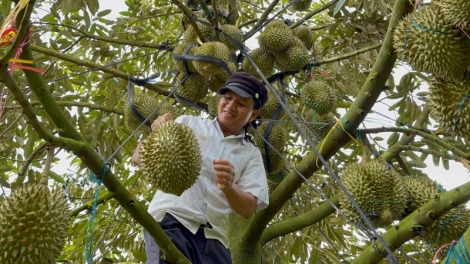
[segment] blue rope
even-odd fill
[[[461,213],[460,207],[459,209],[458,207],[459,211],[457,213],[447,219],[442,223],[440,227],[438,241],[440,241],[442,237],[442,234],[444,231],[445,226],[452,221],[458,217]]]
[[[94,173],[90,171],[91,179],[98,184],[97,190],[96,190],[93,204],[89,222],[88,223],[87,232],[86,247],[85,252],[86,260],[88,264],[92,264],[93,258],[93,243],[94,225],[94,221],[96,217],[97,208],[97,204],[101,186],[103,180],[105,175],[106,175],[107,169],[108,164],[104,163],[103,173],[101,174],[101,178],[98,178]]]
[[[448,252],[447,255],[445,264],[450,264],[450,259],[453,258],[456,263],[459,264],[463,264],[470,263],[470,255],[465,245],[464,238],[463,234],[458,241],[457,243],[452,243]],[[457,247],[457,253],[455,250]]]
[[[468,93],[462,100],[459,105],[459,108],[458,108],[456,121],[454,127],[454,131],[456,131],[460,122],[460,118],[459,116],[465,104],[466,99],[470,98],[470,93]]]

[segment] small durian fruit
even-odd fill
[[[409,198],[409,202],[406,208],[406,212],[408,215],[426,203],[430,201],[437,195],[443,191],[442,187],[437,183],[433,181],[429,178],[425,176],[401,176],[401,182],[405,187],[407,191]]]
[[[459,206],[452,209],[440,217],[429,229],[428,227],[428,232],[424,238],[425,241],[433,244],[436,248],[444,244],[452,242],[454,240],[458,240],[465,232],[470,225],[470,219],[468,210],[463,206]]]
[[[258,37],[258,42],[261,48],[271,52],[277,52],[281,51],[285,49],[292,43],[294,35],[292,31],[283,20],[274,20],[267,24],[264,30]]]
[[[327,82],[320,80],[314,80],[306,83],[301,89],[301,97],[304,103],[309,107],[315,109],[317,113],[322,115],[335,110],[336,104],[336,95],[334,90]]]
[[[444,17],[446,22],[456,27],[461,27],[464,29],[470,29],[470,2],[467,0],[440,0],[438,1],[432,2],[439,6],[442,13]]]
[[[147,118],[158,106],[157,100],[151,96],[147,94],[143,93],[136,93],[133,97],[133,101],[136,108],[142,116],[142,117]],[[126,127],[131,130],[136,130],[143,121],[143,120],[139,119],[132,109],[128,101],[126,101],[126,105],[124,109],[124,118]],[[155,112],[148,120],[149,123],[152,123],[159,115]],[[146,126],[140,127],[145,130],[149,130],[150,128]]]
[[[271,177],[271,176],[276,175],[285,167],[285,162],[277,153],[273,151],[269,151],[269,155],[266,155],[266,152],[264,148],[261,150],[263,161],[263,162],[267,175]],[[269,160],[266,158],[269,157]]]
[[[184,78],[184,81],[182,84],[177,87],[176,92],[178,96],[182,97],[187,100],[193,102],[198,102],[206,96],[208,92],[207,81],[205,77],[196,73],[188,75],[185,80],[184,77],[186,74],[179,73],[176,78],[176,84],[179,84]],[[177,101],[181,100],[177,96]]]
[[[294,2],[288,9],[291,11],[296,12],[298,12],[307,11],[310,7],[312,3],[312,0],[290,0],[289,3]]]
[[[243,44],[243,31],[236,26],[229,24],[225,24],[220,26],[220,29],[226,34],[221,34],[220,41],[227,46],[230,51],[230,52],[234,52],[239,49],[241,48],[231,39],[232,38],[239,42],[241,44]],[[232,37],[230,39],[228,36]]]
[[[252,50],[249,54],[253,61],[260,70],[263,75],[267,78],[274,74],[274,55],[270,52],[262,48],[257,48]],[[256,70],[248,59],[244,58],[242,62],[242,70],[251,74],[257,78],[261,80],[261,78]]]
[[[313,34],[309,27],[306,25],[301,25],[299,26],[294,28],[293,31],[294,35],[302,41],[302,42],[309,51],[312,48],[313,44]]]
[[[285,113],[281,106],[279,102],[269,89],[268,90],[268,100],[264,106],[260,109],[260,116],[265,119],[273,119],[276,112],[276,111],[280,111],[276,118],[277,119],[281,119],[285,114]],[[273,83],[273,88],[275,88],[275,86]]]
[[[171,113],[173,120],[183,114],[183,113],[182,109],[178,107],[175,103],[176,103],[174,99],[169,98],[162,104],[161,104],[157,111],[157,116],[159,116],[163,115],[167,113]]]
[[[209,98],[207,103],[208,107],[208,112],[210,115],[217,116],[218,112],[218,107],[220,100],[222,97],[222,95],[218,94],[214,94],[216,95],[212,96]]]
[[[160,124],[157,129],[150,134],[142,143],[140,158],[141,158],[141,165],[144,175],[155,188],[164,192],[179,196],[196,182],[197,177],[200,175],[201,165],[201,157],[200,148],[196,136],[190,127],[172,121],[168,121]]]
[[[305,117],[305,121],[306,121],[308,126],[317,137],[321,140],[325,138],[329,131],[336,122],[336,118],[334,116],[331,112],[329,112],[325,114],[319,114],[313,109],[309,109],[306,113]]]
[[[196,72],[196,70],[193,65],[192,60],[186,59],[184,60],[173,58],[173,64],[175,69],[182,73],[187,73],[185,72],[194,73]],[[185,51],[187,49],[189,50],[184,54],[189,55],[194,55],[195,48],[196,48],[195,44],[188,44],[184,43],[179,45],[174,48],[173,53],[174,54],[182,55]]]
[[[208,41],[214,40],[216,35],[215,30],[210,22],[206,19],[200,18],[202,22],[198,21],[196,21],[196,23],[204,38]],[[199,37],[194,28],[192,25],[189,25],[183,34],[182,38],[184,43],[188,44],[191,43],[198,43],[198,37]]]
[[[287,132],[284,125],[279,122],[270,121],[272,122],[262,122],[260,126],[256,129],[259,133],[252,133],[254,136],[253,140],[255,144],[260,149],[262,153],[265,147],[265,138],[268,141],[272,148],[277,149],[278,151],[283,149],[286,143],[287,136]],[[269,127],[271,129],[268,131]],[[276,152],[271,152],[274,153]]]
[[[41,183],[21,187],[14,192],[0,203],[0,245],[0,263],[5,264],[28,263],[55,263],[62,251],[67,237],[67,233],[71,218],[66,197],[60,189],[56,190],[49,190],[46,184]]]
[[[226,63],[228,65],[230,61],[230,52],[226,45],[221,42],[215,42],[206,42],[204,43],[196,49],[194,54],[198,56],[207,56],[219,59]],[[211,76],[219,74],[226,72],[222,65],[217,63],[204,60],[193,60],[193,64],[197,72],[202,75],[207,76]]]
[[[366,162],[358,164],[349,164],[343,171],[341,181],[359,206],[375,227],[384,227],[390,224],[394,220],[401,219],[406,203],[405,189],[400,187],[397,179],[399,176],[386,165],[380,161],[376,160],[371,160]],[[360,215],[345,194],[340,195],[340,204],[343,211],[353,222],[362,222]]]
[[[296,71],[300,70],[307,65],[310,60],[309,53],[307,49],[300,39],[293,36],[291,45],[287,48],[281,52],[277,52],[275,56],[275,62],[278,67],[281,71]]]
[[[448,81],[441,79],[433,79],[430,83],[430,94],[428,101],[431,110],[430,115],[443,128],[450,133],[460,137],[466,137],[470,132],[470,108],[468,94],[470,94],[470,77],[464,79],[461,81]]]
[[[394,32],[394,40],[393,47],[397,50],[399,58],[407,62],[417,71],[431,73],[434,77],[443,78],[454,80],[461,80],[466,70],[470,64],[470,41],[463,36],[461,32],[445,22],[445,18],[437,5],[430,5],[417,12],[412,13],[406,16],[397,26]]]

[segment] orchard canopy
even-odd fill
[[[448,191],[427,176],[422,168],[443,166],[447,170],[452,159],[469,169],[470,95],[470,3],[465,0],[414,1],[408,0],[346,0],[240,1],[232,0],[188,1],[126,0],[122,11],[113,13],[99,0],[17,1],[1,0],[2,27],[0,45],[0,210],[0,263],[13,263],[21,257],[35,263],[120,263],[141,263],[146,260],[141,229],[148,229],[171,263],[189,263],[175,247],[146,209],[156,190],[140,169],[131,165],[130,158],[138,143],[151,133],[144,118],[151,122],[155,115],[168,112],[213,118],[216,91],[233,72],[246,70],[265,82],[271,99],[261,113],[261,125],[257,130],[247,129],[264,158],[270,192],[270,206],[248,219],[229,215],[228,234],[234,263],[402,263],[431,263],[435,253],[439,262],[469,263],[470,234],[465,233],[470,223],[470,217],[465,205],[470,198],[470,183]],[[61,210],[45,197],[26,190],[44,182],[49,189],[62,195]],[[30,203],[45,203],[39,214]],[[48,217],[32,218],[42,214]]]

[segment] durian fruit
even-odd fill
[[[433,74],[434,77],[460,80],[470,64],[470,41],[463,36],[461,32],[445,22],[445,17],[440,11],[438,5],[430,5],[417,12],[412,13],[406,16],[397,26],[394,32],[394,41],[393,46],[397,50],[399,58],[409,63],[415,70]]]
[[[228,37],[225,35],[228,35],[240,43],[243,44],[243,31],[236,26],[234,25],[229,24],[225,24],[220,26],[220,29],[226,34],[221,34],[220,37],[220,41],[227,46],[231,53],[241,48],[234,42]]]
[[[316,110],[317,113],[322,115],[335,110],[336,104],[336,97],[334,89],[326,82],[321,80],[311,81],[306,83],[301,89],[301,97],[304,103],[308,106]]]
[[[403,185],[399,184],[399,176],[386,165],[378,160],[371,160],[366,162],[358,164],[350,164],[343,170],[341,180],[343,184],[347,189],[358,205],[366,215],[375,227],[384,227],[390,224],[394,220],[401,219],[406,203],[406,191]],[[354,222],[364,223],[361,217],[345,194],[340,195],[340,205],[344,213]]]
[[[207,103],[208,107],[208,113],[214,116],[217,116],[218,112],[218,107],[220,100],[222,97],[222,95],[218,94],[214,94],[216,95],[212,96],[209,98]]]
[[[286,114],[280,105],[279,101],[276,98],[272,93],[270,89],[268,89],[268,100],[265,105],[261,108],[260,109],[260,116],[265,119],[273,119],[276,112],[276,111],[280,111],[276,118],[276,119],[280,119],[281,118]],[[274,83],[272,84],[274,89],[276,87]],[[281,107],[281,109],[277,109]]]
[[[448,81],[440,79],[433,79],[430,83],[430,94],[428,101],[431,110],[430,115],[436,121],[449,133],[462,137],[467,137],[470,132],[470,78],[466,78],[461,81]]]
[[[219,59],[223,61],[228,65],[230,60],[230,52],[226,45],[221,42],[215,42],[205,42],[195,50],[195,55],[207,56]],[[202,75],[207,76],[211,76],[219,74],[226,72],[226,70],[220,64],[213,62],[202,60],[193,60],[193,64],[197,72]]]
[[[200,148],[196,136],[190,127],[172,121],[168,121],[160,124],[157,129],[150,134],[142,143],[140,158],[141,158],[141,167],[144,175],[155,188],[164,192],[180,196],[182,193],[193,185],[200,174],[201,166],[201,157]]]
[[[271,144],[270,149],[273,148],[278,150],[278,151],[283,149],[285,145],[287,137],[287,132],[284,125],[280,122],[276,122],[270,121],[272,122],[262,122],[260,126],[257,129],[258,133],[252,133],[254,136],[254,142],[256,146],[261,149],[262,154],[265,147],[265,142],[264,138],[267,138],[267,141]],[[271,128],[268,135],[265,135],[270,126]],[[261,135],[262,137],[258,136]],[[276,152],[271,152],[274,153]]]
[[[209,20],[202,18],[199,19],[204,22],[202,22],[196,21],[196,25],[197,23],[199,29],[206,40],[206,41],[210,41],[215,39],[215,30]],[[182,38],[184,43],[188,44],[191,43],[198,43],[197,38],[198,40],[198,36],[193,26],[191,25],[190,24],[183,34]]]
[[[294,35],[292,31],[283,20],[274,20],[267,24],[264,30],[258,37],[258,42],[261,48],[271,52],[277,52],[281,51],[285,49],[292,43]]]
[[[223,72],[219,74],[211,76],[208,78],[212,81],[209,84],[209,89],[214,92],[217,92],[219,88],[223,87],[224,86],[226,81],[230,76],[230,74],[224,69],[223,68]],[[227,65],[232,74],[236,72],[236,65],[233,63],[232,62],[228,62]]]
[[[183,114],[183,110],[176,105],[175,104],[175,100],[170,98],[169,98],[162,104],[161,104],[157,111],[157,115],[159,116],[163,115],[167,113],[171,113],[173,120]]]
[[[147,94],[141,93],[136,93],[133,97],[133,101],[135,106],[141,115],[146,119],[158,106],[158,102],[151,96]],[[131,130],[136,130],[143,121],[137,117],[130,106],[126,97],[126,105],[124,109],[124,118],[126,127]],[[156,112],[147,120],[150,124],[159,116]],[[151,129],[147,126],[140,127],[145,130]]]
[[[306,25],[301,25],[299,26],[294,28],[293,31],[294,35],[299,39],[300,39],[307,49],[311,49],[313,45],[313,34],[309,27]]]
[[[67,237],[67,231],[71,218],[66,197],[60,189],[56,190],[49,190],[46,184],[39,184],[23,186],[6,198],[0,202],[0,263],[5,264],[30,263],[55,263],[62,251]]]
[[[428,232],[425,238],[426,242],[433,244],[436,248],[443,244],[449,243],[454,240],[458,240],[464,233],[470,225],[470,218],[468,210],[463,206],[459,206],[452,209],[440,217],[432,226]]]
[[[401,176],[401,182],[405,187],[409,197],[409,202],[407,206],[405,211],[409,214],[434,198],[438,194],[441,192],[442,188],[439,184],[433,181],[429,178],[425,176]]]
[[[271,178],[275,176],[277,177],[278,173],[285,167],[285,162],[282,158],[282,157],[272,150],[269,151],[269,155],[266,155],[266,151],[263,146],[263,149],[260,149],[260,150],[262,154],[263,162],[267,176]],[[282,155],[282,148],[280,152]],[[268,161],[267,156],[268,158],[269,156],[269,164]]]
[[[249,55],[260,70],[263,75],[267,78],[274,74],[274,55],[270,52],[260,47],[252,50]],[[251,63],[247,58],[244,58],[242,62],[242,70],[251,74],[257,78],[261,80],[261,78]]]
[[[290,11],[297,12],[307,11],[310,7],[312,3],[312,0],[290,0],[289,3],[290,5],[290,3],[295,1],[295,3],[293,4],[288,8]]]
[[[293,36],[292,43],[285,50],[276,53],[275,58],[275,62],[278,67],[281,71],[297,71],[302,69],[306,65],[307,65],[310,60],[309,54],[308,50],[299,38]]]
[[[186,61],[179,59],[173,58],[173,64],[175,69],[182,73],[187,73],[185,72],[194,73],[196,72],[196,70],[193,65],[192,60],[187,59]],[[187,47],[189,51],[185,54],[190,55],[194,55],[194,52],[196,48],[195,44],[188,44],[184,43],[179,45],[174,48],[173,53],[174,54],[182,55],[186,49]]]
[[[189,75],[180,86],[177,87],[176,92],[179,96],[189,101],[193,102],[197,102],[204,98],[207,95],[208,91],[206,78],[200,74],[194,73]],[[176,78],[176,84],[179,84],[184,78],[185,74],[179,73]],[[178,102],[179,100],[178,96],[177,98]]]
[[[467,0],[440,0],[433,2],[439,6],[444,17],[446,22],[452,25],[457,27],[461,27],[464,29],[470,29],[470,2]]]
[[[276,189],[279,184],[277,183],[268,182],[268,193],[271,194]]]
[[[325,138],[329,131],[333,126],[336,122],[336,118],[334,116],[331,112],[329,112],[325,114],[318,114],[314,109],[310,109],[306,112],[305,116],[305,120],[307,123],[307,125],[316,136],[321,140]]]

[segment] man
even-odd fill
[[[202,119],[194,116],[182,116],[174,120],[192,128],[196,135],[201,149],[202,161],[202,167],[196,183],[179,197],[174,195],[157,191],[148,208],[149,213],[157,220],[168,235],[183,254],[194,263],[208,264],[213,263],[221,264],[232,263],[226,235],[226,225],[228,214],[233,211],[248,219],[258,210],[264,209],[268,204],[268,196],[266,176],[261,155],[257,147],[246,141],[244,127],[258,116],[259,110],[267,101],[267,91],[264,85],[250,74],[240,72],[232,75],[218,91],[222,96],[219,102],[217,119],[213,120]],[[157,246],[148,233],[144,230],[144,238],[146,245],[147,263],[167,263],[160,259],[161,253]],[[151,129],[155,130],[159,124],[172,119],[171,114],[166,114],[157,118],[152,124]],[[131,159],[135,165],[140,164],[139,155],[140,143]]]

